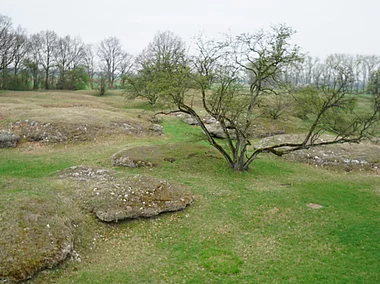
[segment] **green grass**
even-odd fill
[[[161,215],[157,218],[126,221],[113,224],[106,224],[96,221],[92,215],[85,211],[75,212],[77,219],[82,220],[77,233],[76,248],[81,257],[81,262],[68,261],[57,267],[32,279],[31,283],[273,283],[380,283],[380,199],[379,176],[362,173],[336,173],[290,162],[268,155],[259,156],[248,172],[236,173],[228,168],[222,157],[200,150],[197,155],[182,155],[176,146],[166,154],[179,157],[172,163],[161,163],[159,167],[130,169],[118,167],[118,172],[128,174],[133,173],[144,174],[185,184],[195,195],[195,202],[184,211]],[[162,122],[166,136],[158,138],[113,136],[103,138],[95,143],[87,142],[48,146],[38,149],[29,149],[26,145],[13,149],[0,149],[0,225],[5,216],[18,216],[16,211],[21,207],[28,211],[28,200],[35,201],[29,210],[44,210],[35,206],[40,201],[57,218],[77,206],[75,202],[58,207],[59,201],[69,199],[73,189],[66,188],[54,178],[54,172],[72,165],[86,164],[110,168],[112,154],[124,148],[155,145],[196,143],[193,149],[202,149],[208,146],[199,140],[200,130],[170,117]],[[309,202],[322,205],[321,209],[308,208]]]
[[[0,163],[0,176],[5,176],[19,178],[25,177],[28,178],[39,178],[46,177],[49,173],[66,168],[72,165],[73,161],[68,160],[64,158],[59,160],[54,159],[54,157],[38,156],[32,156],[25,159],[18,159],[16,160],[10,157],[2,159]]]

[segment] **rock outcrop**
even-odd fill
[[[178,184],[143,175],[135,175],[119,177],[115,171],[100,169],[95,169],[85,166],[76,166],[65,170],[60,174],[61,178],[70,178],[78,181],[78,194],[87,208],[96,215],[97,218],[106,222],[116,222],[125,219],[148,217],[152,217],[164,212],[171,212],[181,210],[185,208],[193,202],[193,196],[184,187]]]

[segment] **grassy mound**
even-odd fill
[[[112,156],[112,164],[115,166],[122,166],[134,168],[137,167],[152,167],[157,166],[165,162],[173,163],[177,160],[187,159],[195,155],[204,154],[207,156],[217,156],[216,151],[207,146],[191,143],[169,143],[169,144],[145,146],[135,147],[123,150],[116,153]]]
[[[15,281],[24,280],[29,278],[36,273],[44,269],[54,267],[69,257],[74,251],[75,232],[78,225],[81,221],[80,215],[72,206],[70,200],[62,196],[49,196],[37,194],[23,194],[23,189],[14,189],[15,192],[8,198],[3,195],[1,202],[0,229],[2,233],[0,235],[0,279],[7,281]]]

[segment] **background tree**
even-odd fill
[[[74,82],[70,82],[66,76],[72,70],[79,67],[82,63],[85,56],[84,52],[84,44],[80,39],[76,38],[72,39],[70,36],[66,36],[58,39],[54,51],[55,63],[59,70],[59,78],[57,84],[57,89],[72,89],[75,84]],[[75,71],[70,73],[76,73]],[[77,71],[81,69],[77,69]]]
[[[129,76],[127,80],[129,85],[128,90],[136,97],[143,97],[147,99],[153,107],[160,97],[170,97],[172,101],[178,96],[183,96],[188,87],[190,71],[188,64],[189,62],[187,58],[185,45],[181,38],[168,31],[163,32],[159,32],[149,44],[136,59],[137,74],[134,76]]]
[[[91,89],[94,89],[94,85],[95,67],[96,66],[95,62],[95,58],[94,49],[93,45],[88,44],[84,46],[83,58],[82,58],[85,70],[86,70],[90,83]]]
[[[32,85],[34,90],[37,90],[39,86],[40,76],[40,59],[39,61],[40,56],[41,40],[40,36],[38,34],[34,34],[30,36],[29,41],[27,45],[27,57],[25,61],[24,60],[24,64],[32,79]]]
[[[99,96],[104,96],[106,91],[107,85],[107,78],[108,76],[102,72],[101,71],[99,78]]]
[[[109,37],[101,42],[97,50],[97,54],[99,58],[101,66],[102,71],[104,72],[107,77],[108,85],[109,88],[113,88],[115,81],[118,76],[118,73],[123,56],[124,55],[120,41],[114,37]]]
[[[131,71],[133,67],[134,64],[133,60],[133,56],[126,52],[122,52],[124,53],[121,56],[121,60],[119,69],[120,71],[121,87],[124,88],[125,88],[128,76],[132,75],[131,74]]]
[[[13,31],[12,22],[10,18],[6,16],[0,14],[0,63],[1,79],[0,86],[2,89],[6,88],[6,81],[8,74],[8,66],[12,63],[13,59],[12,49],[14,36]]]
[[[367,88],[368,93],[372,94],[374,102],[374,106],[379,108],[380,104],[380,68],[376,69],[378,70],[372,72],[368,83]]]
[[[82,66],[76,66],[68,70],[64,71],[65,73],[65,89],[72,90],[81,90],[85,89],[89,86],[90,82],[88,75],[84,67]]]
[[[54,55],[56,51],[58,38],[57,34],[53,31],[46,30],[48,31],[42,31],[35,35],[35,39],[34,41],[38,47],[34,47],[38,55],[38,61],[39,65],[43,68],[44,72],[44,85],[45,89],[50,89],[50,82],[51,78],[50,77],[52,70],[56,63]]]

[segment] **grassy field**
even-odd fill
[[[288,161],[268,155],[260,156],[248,172],[238,173],[231,171],[217,154],[203,142],[198,142],[199,130],[173,118],[165,118],[163,122],[165,136],[114,134],[100,137],[95,141],[70,142],[61,144],[25,143],[13,149],[0,149],[0,225],[2,246],[17,246],[15,239],[19,238],[15,227],[22,226],[23,214],[33,211],[42,215],[40,227],[46,228],[46,222],[55,222],[59,225],[74,219],[78,227],[75,233],[75,249],[82,261],[69,260],[52,269],[39,274],[29,282],[34,283],[288,283],[380,283],[380,180],[378,175],[362,172],[334,172]],[[162,215],[151,219],[140,219],[108,224],[100,222],[71,198],[73,190],[65,187],[56,177],[56,172],[71,166],[84,164],[96,167],[111,168],[111,155],[123,149],[138,146],[191,142],[198,155],[185,155],[175,146],[169,155],[177,158],[174,163],[166,162],[155,168],[117,168],[119,174],[143,174],[187,185],[195,197],[194,203],[184,211]],[[84,108],[75,110],[76,115],[86,113],[88,109],[96,109],[102,124],[115,120],[133,120],[137,123],[145,114],[146,105],[134,102],[130,104],[117,94],[99,98],[86,93],[55,94],[53,99],[49,93],[0,93],[0,110],[18,110],[14,115],[5,115],[0,125],[15,119],[26,119],[34,113],[33,119],[57,119],[63,108]],[[54,104],[57,109],[49,114],[35,115],[35,107]],[[29,242],[28,254],[38,253]],[[42,234],[43,229],[36,228],[36,234]],[[91,115],[91,123],[96,123],[96,117]],[[186,153],[192,149],[182,149]]]

